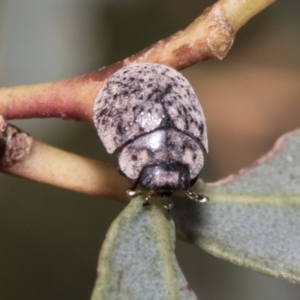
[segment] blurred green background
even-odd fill
[[[299,126],[300,96],[300,30],[300,1],[286,0],[274,4],[249,22],[238,34],[235,44],[226,59],[222,62],[212,61],[197,64],[184,72],[196,90],[206,114],[208,125],[210,148],[202,178],[209,181],[216,180],[247,166],[269,149],[280,135]],[[0,0],[0,86],[10,86],[54,81],[83,74],[119,60],[185,27],[213,1],[175,0]],[[94,198],[25,180],[0,174],[0,299],[22,300],[89,299],[96,276],[96,265],[99,251],[106,232],[111,222],[123,208],[122,204],[104,199]],[[300,287],[287,282],[271,278],[217,259],[199,249],[179,241],[177,247],[178,259],[188,280],[200,299],[250,300],[254,299],[275,300],[298,300],[300,296]],[[105,161],[116,161],[115,157],[106,154],[93,129],[84,123],[56,119],[13,121],[34,137],[55,146],[90,157]]]

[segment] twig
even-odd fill
[[[37,141],[17,128],[7,124],[0,115],[0,155],[2,152],[0,163],[0,169],[4,172],[13,175],[27,178],[36,181],[94,196],[98,196],[106,198],[111,198],[126,203],[128,202],[125,192],[129,185],[129,181],[118,173],[115,165],[104,163],[98,161],[72,154]]]
[[[32,86],[23,86],[0,89],[0,114],[8,120],[37,117],[58,117],[66,119],[74,119],[92,123],[92,105],[97,93],[106,79],[124,65],[140,62],[148,62],[165,64],[179,70],[201,61],[209,59],[221,59],[225,57],[233,42],[237,30],[256,14],[276,0],[221,0],[208,9],[184,30],[180,31],[165,39],[158,42],[136,54],[124,60],[104,68],[83,76],[57,82],[41,84]]]

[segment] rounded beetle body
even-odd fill
[[[169,67],[157,64],[144,63],[127,66],[114,73],[106,82],[96,98],[93,112],[94,122],[100,138],[109,153],[119,152],[119,169],[129,178],[134,180],[139,184],[152,190],[155,194],[168,196],[177,190],[187,191],[196,180],[204,164],[203,151],[208,152],[208,145],[206,123],[202,108],[196,95],[188,81],[177,71]]]

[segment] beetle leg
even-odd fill
[[[169,213],[173,207],[174,204],[172,198],[167,198],[166,203],[164,206],[165,210],[166,209]]]
[[[136,182],[134,182],[132,186],[127,190],[126,191],[126,195],[131,199],[140,194],[142,193],[137,191],[136,190],[138,183]]]
[[[126,189],[126,195],[129,196],[127,197],[131,199],[138,195],[138,192],[132,189],[128,189],[127,191]]]
[[[152,193],[149,193],[146,197],[143,202],[143,206],[147,206],[151,204],[150,203],[149,201],[152,195]]]
[[[143,206],[147,206],[150,205],[150,201],[149,203],[150,198],[156,193],[152,190],[150,191],[149,191],[148,195],[146,197],[145,199],[144,197]]]
[[[199,195],[191,190],[187,190],[185,191],[184,191],[189,198],[195,201],[200,203],[204,203],[210,200],[209,199],[208,197],[203,195]]]

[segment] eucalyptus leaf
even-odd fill
[[[205,204],[199,204],[186,199],[175,199],[175,204],[172,212],[175,220],[179,237],[204,249],[214,255],[232,262],[264,273],[272,276],[285,279],[300,284],[300,129],[283,136],[275,145],[273,149],[251,167],[218,182],[210,184],[201,183],[196,186],[196,191],[210,197],[210,202]]]
[[[141,197],[135,197],[111,225],[101,250],[98,268],[98,276],[91,300],[122,299],[122,300],[149,299],[161,300],[172,299],[181,299],[186,300],[197,299],[187,282],[179,267],[174,253],[175,249],[175,229],[173,221],[168,212],[164,209],[162,199],[151,198],[151,205],[144,207],[142,206],[143,200]]]

